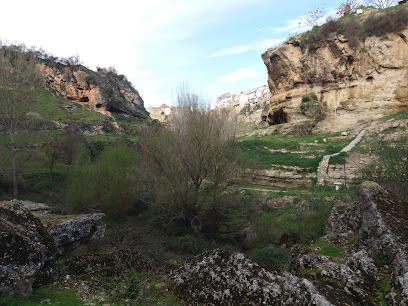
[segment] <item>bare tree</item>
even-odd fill
[[[336,15],[340,17],[345,16],[347,16],[354,12],[360,5],[359,1],[357,0],[346,0],[340,4],[336,11]]]
[[[368,4],[373,6],[379,9],[383,9],[392,6],[396,4],[396,1],[394,0],[369,0],[368,3]]]
[[[147,130],[140,140],[140,147],[141,155],[147,168],[146,174],[150,176],[148,185],[154,195],[153,204],[169,214],[175,219],[188,220],[194,230],[200,231],[205,213],[211,210],[220,212],[223,192],[235,177],[236,166],[233,162],[236,158],[236,152],[231,144],[235,136],[235,123],[233,117],[224,112],[211,111],[198,95],[183,88],[177,92],[178,106],[168,127],[154,125]]]
[[[20,127],[27,123],[25,121],[26,118],[22,108],[31,101],[32,97],[31,93],[35,89],[38,84],[38,80],[36,66],[36,59],[32,52],[28,52],[24,45],[3,45],[0,40],[0,124],[4,126],[10,138],[10,143],[3,144],[3,148],[10,154],[11,160],[11,173],[13,184],[13,193],[14,197],[18,197],[18,184],[17,180],[18,164],[17,153],[18,149],[16,139],[16,135],[19,131]]]
[[[302,18],[303,22],[313,28],[323,16],[324,14],[324,7],[315,6],[312,10],[306,13]]]

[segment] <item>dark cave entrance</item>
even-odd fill
[[[282,123],[286,123],[288,122],[287,117],[287,115],[283,109],[283,108],[278,109],[280,110],[275,111],[272,115],[270,114],[268,115],[270,119],[271,125],[282,124]]]

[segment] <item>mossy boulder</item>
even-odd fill
[[[29,295],[32,291],[32,286],[35,279],[41,270],[53,261],[57,253],[57,248],[53,239],[39,219],[36,217],[19,202],[15,200],[4,203],[0,203],[0,294],[14,294]]]

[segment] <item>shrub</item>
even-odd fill
[[[102,96],[105,98],[109,98],[113,97],[114,93],[114,91],[112,87],[106,87],[102,89]]]
[[[317,97],[315,93],[311,93],[302,97],[302,101],[300,105],[300,108],[303,114],[308,117],[313,119],[318,120],[321,118],[322,113],[322,109]]]
[[[330,18],[326,21],[327,22],[320,27],[320,31],[323,36],[327,38],[328,37],[332,34],[337,32],[338,26],[338,21],[332,18]]]
[[[135,169],[136,165],[136,154],[132,149],[123,144],[120,144],[115,147],[104,149],[96,161],[94,177],[95,183],[95,190],[98,201],[103,209],[109,216],[114,218],[123,217],[132,209],[134,201],[135,192],[138,185],[136,180],[137,176]]]
[[[362,180],[371,180],[375,181],[384,187],[388,189],[403,199],[408,199],[408,163],[406,157],[408,154],[408,136],[404,136],[396,140],[385,140],[379,139],[376,143],[372,145],[371,150],[378,158],[375,162],[365,167],[361,171],[360,176]]]
[[[250,257],[262,265],[266,266],[268,268],[279,271],[283,271],[288,270],[290,257],[290,249],[286,248],[278,248],[270,246],[262,248],[258,248],[253,251]]]
[[[361,33],[361,24],[359,20],[355,17],[349,17],[351,18],[347,18],[344,22],[344,33],[348,40],[349,45],[352,49],[356,49],[359,45],[360,42],[359,37]]]
[[[397,9],[388,10],[369,15],[366,19],[364,23],[364,27],[367,33],[376,36],[383,36],[388,33],[393,33],[404,30],[408,24],[408,8],[395,8]]]
[[[85,148],[81,148],[75,156],[71,167],[68,172],[67,180],[66,193],[66,200],[71,207],[76,211],[84,211],[92,205],[94,204],[96,199],[93,178],[93,165],[91,161],[91,156],[89,151]]]
[[[92,85],[96,84],[96,80],[94,76],[92,75],[88,75],[85,77],[85,81],[88,86],[89,87],[92,83]]]

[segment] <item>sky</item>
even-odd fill
[[[115,67],[118,72],[127,76],[141,95],[146,107],[164,104],[175,105],[174,93],[184,84],[199,94],[210,103],[215,101],[216,97],[227,92],[236,93],[267,84],[267,71],[260,55],[268,49],[286,39],[289,35],[307,29],[301,17],[315,7],[323,7],[328,15],[343,1],[339,0],[314,1],[238,0],[118,0],[114,1],[74,0],[67,1],[35,0],[13,0],[2,3],[2,16],[0,20],[0,39],[9,43],[23,43],[27,46],[35,46],[61,58],[78,55],[85,66],[94,70],[98,67]]]

